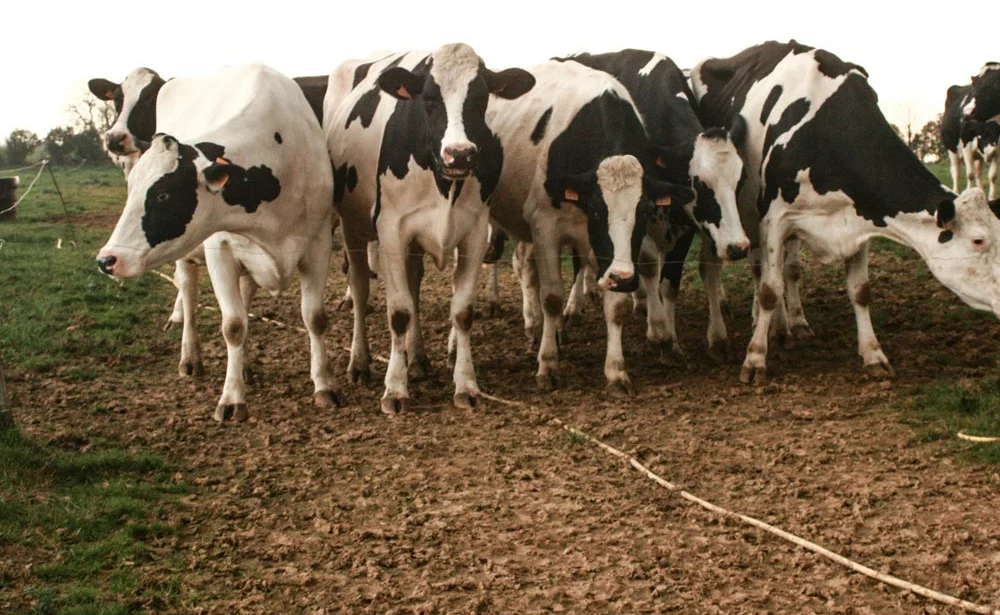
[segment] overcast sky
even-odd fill
[[[950,17],[938,4],[925,13],[909,2],[904,10],[876,0],[828,2],[782,1],[639,2],[632,0],[590,0],[586,3],[503,0],[445,1],[399,0],[333,2],[289,0],[262,2],[253,0],[228,3],[182,0],[95,3],[34,0],[4,6],[3,65],[4,100],[0,107],[0,141],[15,128],[27,128],[42,137],[53,127],[67,123],[66,106],[88,95],[87,79],[100,76],[118,82],[134,67],[147,66],[166,78],[206,72],[221,65],[261,61],[291,76],[328,74],[340,61],[384,50],[432,49],[448,41],[470,43],[493,69],[528,66],[554,56],[581,51],[604,52],[630,47],[660,51],[685,68],[706,57],[725,57],[765,40],[795,40],[826,49],[867,69],[886,117],[901,127],[909,121],[915,131],[942,110],[947,86],[968,81],[986,61],[1000,60],[1000,44],[994,34],[944,37],[945,25],[969,23],[969,16],[980,15],[985,31],[992,32],[992,13],[985,2],[957,2]]]

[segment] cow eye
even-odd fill
[[[156,201],[160,203],[162,203],[168,200],[169,198],[169,193],[165,192],[161,192],[156,195]]]

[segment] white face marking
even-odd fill
[[[138,154],[134,141],[135,137],[129,130],[127,123],[139,99],[141,92],[158,76],[152,70],[140,68],[131,72],[121,84],[123,96],[122,108],[114,123],[105,134],[105,145],[110,140],[124,136],[123,148],[127,155]],[[135,164],[134,160],[125,171],[127,178],[130,168]]]
[[[715,243],[718,257],[726,260],[731,245],[735,249],[748,250],[750,242],[741,224],[736,199],[736,192],[743,169],[743,163],[735,147],[729,139],[709,138],[701,134],[696,139],[688,173],[692,178],[696,177],[713,191],[715,199],[721,209],[721,220],[719,224],[709,223],[699,225],[707,230]]]
[[[465,131],[464,121],[462,115],[470,84],[478,75],[480,59],[471,47],[463,44],[444,45],[433,54],[433,61],[430,73],[440,88],[443,101],[446,109],[448,121],[441,145],[441,158],[445,159],[445,149],[450,148],[460,149],[473,146]]]
[[[636,208],[642,196],[642,183],[643,171],[641,165],[635,157],[627,155],[610,157],[601,162],[597,170],[597,178],[598,186],[608,209],[608,230],[614,249],[613,261],[599,282],[604,288],[609,288],[613,283],[610,278],[611,274],[623,278],[630,278],[634,273],[631,251],[631,242],[636,220]]]

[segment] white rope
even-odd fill
[[[48,159],[44,159],[41,161],[24,167],[13,169],[0,170],[0,174],[8,175],[10,174],[17,173],[21,171],[26,170],[39,166],[43,165],[47,163]]]
[[[30,192],[44,170],[49,160],[45,158],[42,162],[32,166],[40,166],[39,170],[35,177],[31,182],[26,190],[22,193],[21,197],[12,206],[0,211],[0,216],[5,214],[18,208],[18,207],[23,200]]]
[[[676,493],[682,498],[718,514],[740,520],[823,556],[846,567],[879,581],[920,595],[945,604],[959,607],[967,611],[987,615],[1000,615],[1000,609],[976,604],[935,591],[880,572],[851,560],[816,544],[754,518],[722,508],[680,489],[651,471],[633,457],[558,419],[552,420],[567,431],[587,440],[614,456],[620,458],[658,484],[668,490]]]
[[[958,438],[969,441],[979,443],[983,443],[1000,442],[1000,437],[996,437],[976,436],[967,434],[960,430],[957,434]]]

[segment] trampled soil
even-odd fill
[[[411,387],[415,408],[391,421],[377,409],[385,363],[375,362],[375,384],[369,388],[340,381],[348,405],[333,412],[312,407],[306,336],[298,331],[298,293],[258,297],[252,310],[290,326],[251,322],[250,352],[257,378],[249,393],[250,422],[219,425],[211,419],[224,374],[225,346],[216,331],[217,312],[200,312],[214,331],[203,338],[207,375],[195,383],[176,374],[180,332],[161,333],[161,321],[134,330],[157,347],[141,381],[106,375],[86,384],[9,374],[21,404],[17,418],[25,431],[82,446],[95,437],[111,437],[137,448],[157,450],[182,468],[179,478],[197,487],[173,521],[181,528],[176,547],[191,560],[181,591],[191,613],[754,613],[956,613],[960,611],[878,583],[764,532],[687,503],[592,445],[565,432],[553,419],[579,427],[636,456],[669,481],[722,507],[753,516],[877,569],[957,597],[1000,608],[1000,469],[955,462],[944,442],[923,442],[905,421],[913,389],[922,384],[973,379],[994,373],[1000,350],[1000,324],[988,314],[975,313],[932,280],[920,260],[886,251],[871,255],[875,329],[898,373],[893,381],[871,380],[861,374],[853,317],[839,271],[805,261],[804,304],[817,338],[771,354],[776,375],[766,386],[742,386],[737,377],[750,330],[748,294],[730,285],[733,361],[720,367],[708,357],[704,339],[707,311],[694,275],[687,277],[677,314],[687,364],[665,364],[645,344],[643,319],[634,316],[626,327],[626,361],[640,393],[630,400],[611,397],[603,390],[604,320],[594,305],[563,347],[562,388],[548,395],[535,390],[535,358],[524,336],[517,288],[507,264],[502,270],[503,314],[476,320],[472,334],[480,388],[517,406],[485,399],[474,411],[455,410],[450,372],[446,367],[448,278],[430,269],[423,294],[423,323],[434,374]],[[329,346],[340,374],[347,368],[351,314],[334,309],[346,282],[335,270],[328,299],[333,322]],[[369,319],[374,355],[389,356],[381,289]],[[731,265],[745,285],[747,265]],[[110,413],[90,411],[98,399]],[[147,582],[157,583],[155,565]]]

